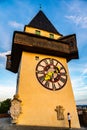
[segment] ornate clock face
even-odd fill
[[[43,59],[37,64],[36,69],[36,76],[41,85],[50,90],[58,90],[62,88],[63,88],[66,83],[67,79],[67,76],[66,71],[64,67],[60,62],[55,59],[51,58],[47,58]]]

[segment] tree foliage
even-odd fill
[[[7,99],[1,102],[0,103],[0,114],[4,113],[8,113],[8,111],[11,105],[11,99]]]

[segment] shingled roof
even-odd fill
[[[53,25],[45,15],[41,10],[37,13],[37,14],[31,21],[27,26],[36,28],[47,31],[53,33],[61,35],[56,29]]]

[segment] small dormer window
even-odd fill
[[[54,34],[50,34],[50,38],[54,39]]]
[[[40,31],[39,30],[35,30],[35,34],[40,35]]]

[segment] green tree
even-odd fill
[[[3,113],[7,113],[11,105],[11,99],[7,99],[3,101],[0,103],[0,114]]]

